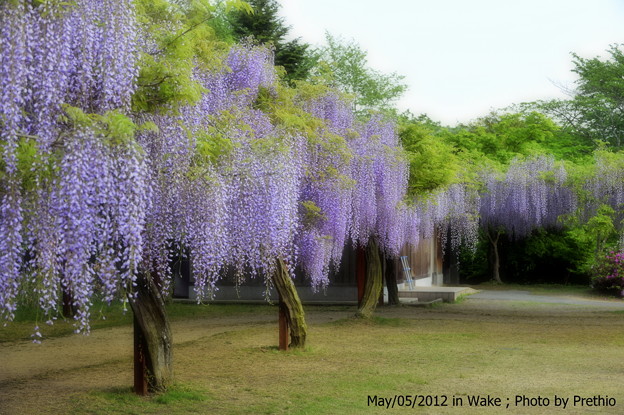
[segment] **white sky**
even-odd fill
[[[598,55],[607,56],[605,52],[611,44],[624,43],[624,0],[278,0],[286,24],[292,26],[290,34],[314,45],[323,45],[325,31],[348,40],[353,40],[367,51],[370,67],[386,73],[395,72],[404,76],[409,89],[398,105],[400,109],[409,109],[416,115],[425,112],[433,119],[449,126],[485,115],[491,110],[526,101],[565,96],[554,83],[572,86],[574,79],[571,51],[589,59]]]

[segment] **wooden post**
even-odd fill
[[[396,272],[396,258],[385,258],[385,267],[384,274],[388,295],[388,305],[399,305],[400,303],[398,292]]]
[[[136,395],[145,396],[148,392],[148,386],[146,373],[147,369],[146,361],[144,340],[138,320],[135,315],[134,320],[134,391]]]
[[[366,274],[366,256],[364,248],[358,247],[356,250],[356,275],[358,295],[358,309],[361,305],[364,293]]]
[[[379,249],[379,253],[381,269],[382,279],[381,290],[378,301],[377,306],[382,307],[384,306],[384,283],[386,271],[386,258],[385,253],[383,250]]]
[[[63,302],[62,311],[63,317],[68,318],[72,318],[75,316],[73,304],[73,300],[72,295],[69,288],[64,287],[62,291],[62,304]]]
[[[279,349],[284,351],[288,350],[289,336],[289,330],[287,318],[286,314],[285,305],[282,300],[281,295],[279,298],[279,312],[278,310],[279,318]]]

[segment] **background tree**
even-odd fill
[[[398,119],[399,125],[398,132],[402,145],[406,152],[409,162],[410,169],[408,187],[409,195],[415,197],[444,188],[455,180],[459,169],[457,158],[453,153],[453,147],[436,136],[441,127],[430,120],[425,116],[415,117],[409,113],[404,113]]]
[[[229,20],[234,38],[239,41],[250,37],[262,44],[270,45],[274,50],[275,65],[283,67],[285,71],[285,79],[290,82],[306,79],[310,71],[316,62],[315,55],[307,43],[302,42],[300,38],[288,40],[290,27],[285,25],[283,18],[279,17],[279,3],[274,0],[248,0],[254,12],[238,11],[231,13]]]
[[[610,58],[604,59],[597,57],[589,59],[573,54],[574,71],[578,76],[575,87],[567,91],[572,98],[565,100],[556,100],[527,104],[551,116],[572,134],[576,135],[588,145],[596,146],[601,141],[616,149],[621,148],[624,144],[624,54],[621,49],[621,45],[612,45],[608,52]]]
[[[391,109],[393,103],[407,90],[407,86],[402,82],[404,77],[395,73],[384,74],[369,67],[367,59],[367,52],[354,42],[346,42],[326,32],[326,44],[319,49],[319,61],[312,72],[312,81],[319,83],[326,84],[352,95],[354,99],[354,108],[357,114],[369,110],[384,110]]]
[[[566,185],[566,170],[561,166],[555,166],[553,158],[541,156],[523,161],[518,159],[511,163],[502,180],[496,177],[496,172],[486,172],[483,179],[484,189],[481,200],[480,215],[481,226],[485,229],[493,251],[492,279],[501,284],[500,269],[500,257],[498,249],[501,236],[506,233],[512,238],[523,238],[531,233],[534,229],[560,226],[558,220],[560,215],[575,211],[576,201],[574,195]]]

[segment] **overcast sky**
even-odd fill
[[[605,52],[611,44],[624,43],[624,0],[278,0],[282,6],[281,13],[294,36],[314,45],[323,45],[325,31],[348,40],[354,40],[367,52],[370,66],[383,72],[396,72],[404,76],[409,89],[398,105],[402,109],[410,109],[414,114],[426,113],[433,119],[452,126],[485,115],[491,110],[521,102],[565,96],[555,84],[573,85],[574,79],[571,51],[583,57],[608,56]]]

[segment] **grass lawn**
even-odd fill
[[[368,321],[353,319],[354,307],[306,307],[309,330],[307,349],[277,352],[277,310],[272,306],[180,305],[172,306],[176,384],[164,395],[142,398],[132,395],[131,332],[128,323],[94,329],[90,339],[71,335],[46,339],[41,346],[0,334],[0,367],[7,367],[8,374],[0,374],[0,414],[61,413],[92,414],[263,414],[478,413],[624,413],[624,393],[620,384],[624,376],[624,321],[622,312],[574,305],[480,301],[467,299],[461,302],[428,308],[399,307],[379,309],[374,319]],[[573,397],[615,399],[600,407],[574,406]],[[490,406],[499,402],[503,407],[471,407],[469,400],[489,395]],[[555,397],[569,399],[566,410],[556,407]],[[419,394],[414,409],[397,406],[406,403]],[[395,409],[388,410],[383,397],[394,401]]]

